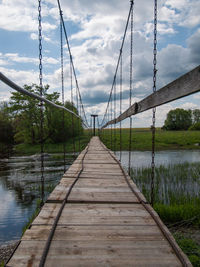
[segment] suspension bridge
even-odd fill
[[[133,11],[134,2],[132,0],[123,37],[116,69],[105,113],[101,123],[99,123],[99,136],[93,136],[87,146],[79,155],[70,168],[66,172],[65,165],[65,143],[64,147],[64,176],[45,202],[44,197],[44,152],[43,123],[44,103],[53,106],[71,114],[73,118],[79,119],[86,129],[90,127],[84,108],[65,26],[62,9],[59,0],[58,4],[60,16],[61,50],[61,71],[62,99],[63,105],[58,105],[44,98],[43,92],[42,67],[42,35],[41,12],[41,1],[39,1],[39,69],[40,95],[32,93],[20,87],[0,72],[0,79],[9,86],[21,93],[40,100],[41,122],[41,184],[43,205],[40,212],[22,237],[12,256],[5,266],[131,266],[192,266],[189,260],[179,247],[171,234],[152,207],[154,203],[154,191],[155,121],[156,107],[194,93],[200,91],[200,65],[157,91],[156,82],[157,69],[156,64],[157,46],[157,1],[155,1],[154,12],[153,93],[137,103],[132,103],[133,79]],[[130,118],[129,152],[132,149],[132,116],[150,109],[153,109],[152,122],[152,161],[151,206],[139,190],[130,177],[130,170],[131,154],[129,153],[129,173],[125,171],[113,152],[107,149],[104,144],[100,141],[100,137],[105,134],[105,129],[110,126],[111,132],[110,139],[111,147],[115,148],[116,138],[114,129],[118,123],[120,127],[120,144],[122,143],[121,134],[121,121]],[[63,32],[65,37],[69,53],[71,81],[71,101],[73,101],[73,88],[75,88],[78,114],[64,106],[63,40]],[[129,108],[122,112],[123,53],[124,43],[130,25],[130,87]],[[117,99],[117,84],[120,90],[120,99]],[[118,115],[116,110],[117,100],[120,108]],[[93,114],[94,121],[97,116]],[[119,74],[119,82],[116,81]]]

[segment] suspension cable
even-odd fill
[[[78,92],[79,97],[81,106],[83,111],[84,121],[85,119],[85,124],[86,124],[88,128],[89,126],[85,112],[82,100],[82,97],[81,96],[79,87],[76,73],[74,65],[72,56],[69,42],[67,32],[66,30],[64,21],[61,7],[60,2],[61,1],[57,0],[59,10],[60,14],[60,16],[62,23],[65,36],[66,41],[69,54],[73,72],[76,85]]]
[[[154,203],[154,187],[155,169],[155,120],[156,108],[153,108],[152,113],[152,128],[151,126],[152,132],[152,151],[151,176],[151,204],[153,207]],[[157,0],[154,0],[154,41],[153,56],[154,54],[153,61],[153,93],[157,92],[156,91],[156,84],[157,66]]]
[[[120,116],[122,113],[122,81],[123,83],[122,76],[123,60],[123,55],[121,51],[120,69]],[[122,153],[122,124],[120,120],[120,161],[121,163]]]
[[[76,86],[76,96],[77,106],[77,110],[81,116],[81,106],[79,104],[78,89]],[[80,123],[81,123],[78,119],[78,144],[79,154],[81,150],[80,137],[80,133],[81,135],[80,130]]]
[[[100,130],[99,117],[97,115],[97,120],[98,132],[98,136],[102,135],[101,134]]]
[[[72,65],[70,60],[70,80],[71,96],[71,103],[72,109],[74,109],[73,98],[73,84],[72,69]],[[74,117],[72,114],[71,119],[72,135],[73,150],[73,154],[75,157],[75,131],[74,126],[75,128],[74,123]]]
[[[124,34],[122,39],[122,43],[120,49],[120,51],[118,59],[116,68],[113,81],[110,92],[109,98],[108,100],[106,109],[102,120],[101,125],[102,127],[104,124],[105,118],[108,111],[109,103],[110,102],[113,89],[115,81],[119,66],[120,60],[124,45],[125,40],[128,27],[131,13],[131,11],[133,7],[133,1],[131,0],[131,2],[129,3],[131,3],[129,12],[126,23]]]
[[[111,142],[110,140],[111,150],[113,150],[113,139],[112,141],[113,137],[113,125],[111,125],[111,131],[110,136],[111,140],[110,138]],[[110,106],[111,112],[111,121],[113,118],[113,106],[112,99],[113,101],[113,96],[111,93],[111,101],[110,99],[111,106],[110,104],[111,108]]]
[[[40,141],[41,159],[41,205],[43,205],[44,201],[44,110],[43,112],[44,105],[43,101],[40,101]],[[42,63],[42,25],[41,6],[41,0],[38,0],[38,31],[39,49],[39,80],[40,92],[40,96],[43,97],[43,82]]]
[[[62,102],[63,106],[65,105],[64,92],[64,68],[63,51],[63,36],[62,23],[60,19],[60,42],[61,48],[60,46],[61,56],[61,79],[62,95]],[[63,156],[64,172],[65,174],[66,168],[66,153],[65,136],[64,130],[65,128],[65,117],[64,110],[62,110],[62,119],[63,135]],[[73,117],[73,114],[72,115]]]
[[[116,118],[116,79],[115,77],[114,91],[114,118]],[[114,152],[116,155],[116,122],[114,125]]]
[[[130,49],[130,82],[129,99],[129,106],[130,108],[132,104],[132,100],[133,80],[133,7],[131,10],[131,32]],[[128,172],[130,176],[131,168],[131,159],[132,141],[132,117],[130,116],[129,133],[129,157]],[[131,3],[132,7],[134,3],[133,0],[131,0],[132,4]]]

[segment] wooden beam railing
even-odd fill
[[[101,127],[102,129],[108,126],[109,125],[117,123],[131,116],[145,111],[150,109],[167,103],[173,101],[200,91],[200,65],[195,68],[172,82],[163,87],[154,93],[148,96],[139,102],[135,103],[119,116],[116,118],[107,122],[106,124]]]

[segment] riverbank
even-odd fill
[[[164,131],[157,127],[155,138],[155,146],[157,151],[162,150],[181,150],[186,149],[190,150],[195,149],[195,150],[200,149],[200,131]],[[101,133],[102,140],[106,146],[110,149],[119,151],[120,149],[125,150],[129,150],[129,129],[123,127],[121,137],[122,141],[120,147],[120,130],[118,129],[114,130],[106,129]],[[152,146],[152,135],[150,129],[146,128],[140,128],[136,129],[132,129],[132,138],[131,151],[150,151]],[[89,136],[86,134],[80,137],[80,142],[78,137],[75,138],[73,144],[73,139],[69,139],[65,144],[66,150],[69,153],[74,151],[74,146],[76,152],[83,149],[87,144],[89,140]],[[14,153],[18,155],[28,155],[35,154],[40,152],[40,145],[24,144],[19,144],[14,147]],[[63,143],[55,144],[44,144],[44,149],[45,153],[63,153]],[[111,141],[111,132],[112,134],[112,144]]]
[[[0,245],[0,267],[5,265],[5,264],[12,254],[17,245],[19,241],[12,241],[8,242],[2,245]]]

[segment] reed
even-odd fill
[[[154,193],[155,203],[154,208],[158,213],[165,223],[176,223],[180,222],[187,221],[187,223],[200,225],[200,167],[200,163],[186,163],[164,166],[160,166],[155,168],[155,172]],[[151,187],[151,168],[139,168],[135,169],[131,168],[131,176],[133,180],[137,185],[144,195],[148,201],[150,201]]]

